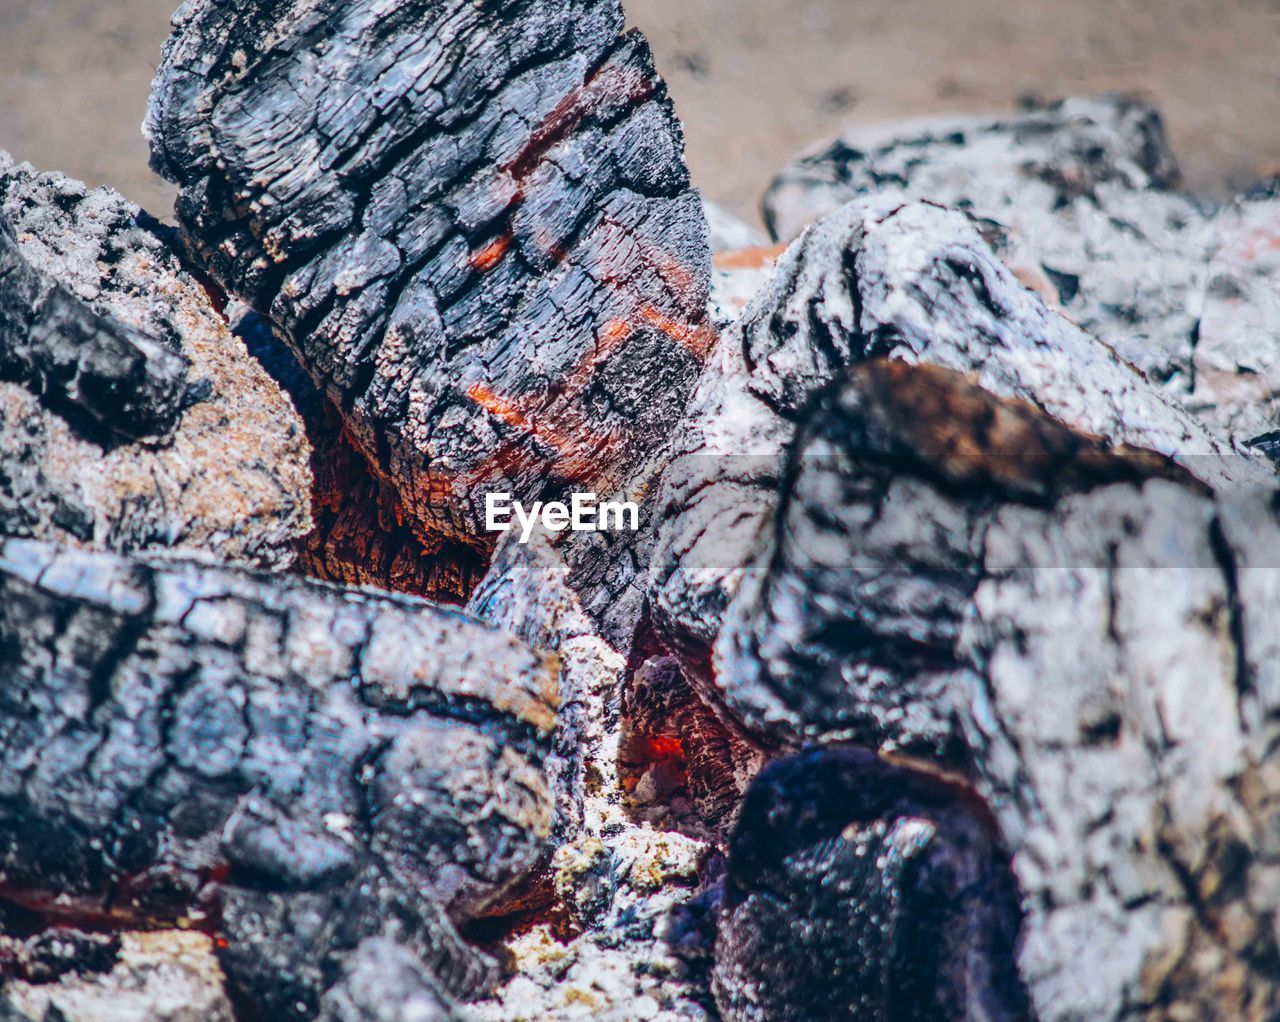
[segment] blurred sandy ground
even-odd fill
[[[800,147],[835,131],[842,124],[942,112],[1007,109],[1024,93],[1052,96],[1120,88],[1145,93],[1162,108],[1189,188],[1218,195],[1280,168],[1280,0],[684,0],[628,0],[632,21],[647,32],[686,127],[690,164],[697,184],[713,199],[754,222],[760,193],[778,167]],[[139,130],[149,83],[175,0],[0,0],[0,146],[44,169],[61,169],[94,183],[109,183],[160,215],[170,210],[172,192],[149,172]]]

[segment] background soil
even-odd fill
[[[1218,195],[1280,168],[1280,0],[803,0],[628,0],[632,21],[647,32],[685,124],[694,179],[709,197],[756,223],[759,194],[776,170],[800,147],[836,131],[840,125],[933,113],[1009,108],[1023,93],[1051,96],[1116,89],[1142,92],[1161,106],[1189,188]],[[110,183],[157,214],[168,213],[172,192],[146,167],[146,147],[139,130],[152,73],[176,0],[0,0],[0,146],[44,169],[61,169],[92,183]]]

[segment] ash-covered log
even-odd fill
[[[1280,289],[1276,282],[1280,273],[1280,176],[1259,184],[1238,197],[1219,213],[1212,223],[1213,250],[1205,272],[1203,299],[1194,339],[1193,384],[1187,402],[1190,408],[1213,421],[1218,421],[1248,443],[1280,430]]]
[[[848,372],[808,413],[789,459],[777,521],[730,607],[713,662],[721,700],[744,729],[780,746],[847,741],[893,756],[905,751],[953,774],[990,810],[995,840],[1008,854],[1024,920],[1014,958],[1036,1019],[1271,1018],[1280,1008],[1279,896],[1280,773],[1272,765],[1280,692],[1274,633],[1280,614],[1280,523],[1274,486],[1213,491],[1174,460],[1072,430],[1027,402],[996,396],[956,371],[878,360]],[[765,986],[733,988],[732,976],[778,984],[781,992],[837,983],[837,960],[799,956],[792,970],[771,977],[745,972],[732,915],[719,1001],[729,1018],[786,1018],[788,1007],[753,1015],[753,998],[772,1004]],[[794,897],[790,930],[751,923],[753,954],[787,956],[810,919],[835,916],[838,885]],[[797,812],[782,787],[773,794],[772,820]],[[891,855],[876,865],[887,888],[900,889]],[[784,880],[804,887],[806,859],[784,868]],[[932,1009],[909,1017],[953,1019],[951,1010]],[[843,911],[855,920],[862,904],[852,895]]]
[[[764,198],[764,216],[776,238],[790,240],[808,223],[863,195],[890,201],[928,200],[963,209],[980,220],[1002,259],[1082,327],[1113,347],[1118,355],[1185,400],[1207,423],[1234,432],[1239,441],[1280,426],[1274,395],[1280,384],[1280,341],[1273,313],[1275,288],[1266,286],[1280,230],[1280,205],[1271,189],[1262,185],[1220,211],[1210,201],[1177,192],[1178,171],[1157,111],[1147,103],[1118,94],[1031,104],[1024,110],[1003,115],[934,118],[864,127],[800,155],[778,175]]]
[[[878,356],[972,372],[992,393],[1026,399],[1064,423],[1112,442],[1132,443],[1169,455],[1193,475],[1217,487],[1271,478],[1265,459],[1241,456],[1106,345],[1085,333],[1024,287],[997,257],[969,216],[925,202],[854,202],[810,229],[779,261],[769,282],[723,338],[696,389],[677,437],[659,504],[658,543],[651,562],[650,599],[657,630],[694,678],[705,676],[708,654],[727,604],[777,505],[784,452],[814,395],[851,365]]]
[[[711,667],[718,698],[740,724],[767,746],[797,746],[811,738],[843,740],[946,759],[957,737],[946,691],[960,663],[955,646],[983,571],[982,538],[991,521],[1011,505],[1045,506],[1112,484],[1170,477],[1197,494],[1205,490],[1187,472],[1160,455],[1074,431],[1023,400],[997,398],[951,369],[876,359],[850,369],[821,398],[800,425],[784,468],[778,513],[730,606]]]
[[[442,1004],[483,991],[495,978],[495,962],[459,938],[456,925],[490,908],[535,860],[550,831],[553,799],[543,770],[556,718],[555,661],[462,614],[416,600],[186,562],[131,560],[12,539],[0,546],[0,643],[9,680],[0,699],[0,879],[5,897],[49,918],[107,925],[185,922],[214,931],[233,994],[267,1018],[387,1018],[416,1000]],[[406,956],[395,984],[369,987],[369,961]]]
[[[483,492],[496,489],[527,499],[568,486],[611,493],[660,456],[715,332],[705,326],[709,256],[705,221],[683,163],[681,135],[642,36],[626,32],[617,0],[528,0],[487,6],[464,2],[289,2],[248,8],[200,0],[181,9],[158,71],[146,125],[156,169],[180,185],[177,214],[193,256],[223,287],[272,320],[336,408],[378,476],[394,484],[424,543],[439,535],[485,547]]]
[[[20,381],[55,408],[98,429],[134,440],[141,437],[160,439],[171,433],[188,395],[187,360],[141,332],[94,312],[53,278],[34,267],[24,258],[11,224],[0,215],[0,378]]]
[[[0,533],[125,552],[162,546],[216,551],[223,558],[280,567],[293,559],[293,543],[311,527],[307,438],[291,403],[229,332],[202,285],[180,265],[169,232],[113,191],[87,187],[60,174],[40,174],[0,152],[0,344],[8,360],[0,378]]]

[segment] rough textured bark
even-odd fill
[[[187,360],[146,335],[94,312],[53,278],[32,266],[23,255],[8,219],[0,218],[0,377],[20,381],[54,407],[101,430],[130,438],[167,436],[174,427],[188,393]]]
[[[14,230],[0,229],[0,306],[0,343],[40,377],[0,381],[0,533],[127,552],[146,547],[216,548],[222,558],[280,566],[292,560],[292,542],[310,528],[308,450],[301,424],[289,401],[228,331],[201,285],[181,267],[164,229],[108,189],[91,189],[60,174],[40,174],[0,153],[0,220]],[[156,431],[169,432],[162,444],[137,437]]]
[[[879,362],[854,370],[813,408],[792,451],[776,527],[738,591],[716,647],[715,674],[734,719],[778,742],[850,740],[887,753],[906,751],[962,774],[991,813],[998,841],[1008,850],[1024,917],[1015,959],[1037,1019],[1271,1018],[1280,1008],[1280,960],[1276,940],[1280,776],[1271,764],[1280,699],[1273,633],[1280,608],[1280,518],[1271,486],[1213,492],[1167,457],[1129,451],[1066,427],[1027,403],[994,396],[971,379],[943,369]],[[814,987],[830,981],[830,963],[817,959],[807,978]],[[732,989],[720,1000],[730,1018],[764,1017],[737,1008]]]
[[[658,541],[651,565],[650,596],[658,631],[695,676],[704,673],[707,652],[742,572],[760,542],[761,531],[777,504],[783,453],[810,398],[851,364],[879,355],[975,372],[984,386],[1001,395],[1023,397],[1066,423],[1109,440],[1132,443],[1168,454],[1195,476],[1222,487],[1271,476],[1264,459],[1238,456],[1233,449],[1102,344],[1056,313],[1013,277],[965,214],[926,203],[874,202],[853,203],[809,230],[779,261],[769,282],[724,337],[695,390],[674,447],[660,502]]]
[[[961,208],[983,221],[1002,259],[1085,329],[1115,348],[1119,355],[1182,398],[1214,426],[1236,432],[1239,441],[1279,426],[1273,395],[1280,385],[1280,336],[1266,309],[1276,293],[1265,284],[1280,228],[1280,204],[1263,188],[1219,214],[1209,203],[1176,192],[1177,170],[1155,109],[1121,95],[1093,98],[1075,98],[1003,116],[941,118],[871,127],[832,141],[798,158],[778,176],[764,199],[765,217],[776,237],[790,239],[807,223],[864,194],[894,201],[925,199]],[[1234,314],[1224,319],[1220,311],[1224,298]]]
[[[482,491],[496,488],[527,498],[568,485],[611,493],[661,453],[714,332],[704,326],[709,258],[705,222],[682,161],[682,138],[642,36],[622,32],[622,11],[611,0],[521,0],[485,6],[462,2],[279,3],[246,10],[205,0],[183,7],[157,73],[147,124],[156,169],[180,185],[177,213],[194,256],[224,287],[276,323],[318,385],[342,411],[351,435],[382,478],[394,483],[424,542],[440,535],[484,545]]]
[[[554,663],[509,636],[427,603],[189,563],[135,561],[11,539],[0,548],[0,637],[10,681],[3,696],[0,874],[7,896],[37,911],[106,920],[201,920],[226,938],[220,955],[233,990],[268,1018],[375,1018],[409,1003],[400,983],[381,991],[388,1003],[370,1007],[366,961],[390,942],[414,957],[424,1000],[477,995],[495,980],[495,963],[460,939],[454,925],[488,909],[535,860],[550,831],[552,798],[543,773],[557,702]]]

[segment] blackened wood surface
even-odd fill
[[[453,926],[490,906],[535,861],[551,827],[552,797],[540,765],[550,748],[557,698],[554,661],[462,614],[418,601],[185,562],[145,562],[10,539],[0,547],[0,641],[8,682],[0,699],[0,876],[7,896],[47,914],[134,924],[188,917],[225,937],[221,955],[234,990],[269,1018],[314,1018],[326,999],[357,997],[349,987],[371,939],[402,945],[420,962],[428,988],[444,998],[478,994],[492,978],[494,963],[461,940]]]
[[[247,8],[202,0],[182,8],[158,71],[147,121],[155,168],[180,185],[177,213],[195,258],[226,288],[272,319],[337,407],[378,475],[395,483],[419,530],[483,543],[481,490],[499,488],[526,498],[556,484],[610,491],[661,452],[714,333],[704,326],[709,268],[706,223],[683,164],[681,135],[642,36],[622,32],[622,13],[612,0],[518,0],[514,2],[282,2]]]

